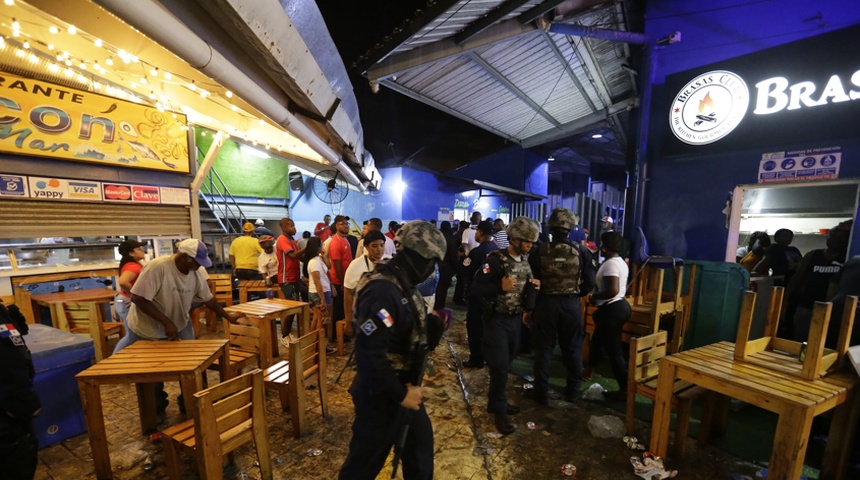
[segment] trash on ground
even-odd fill
[[[603,416],[591,416],[588,422],[588,428],[592,435],[598,438],[621,438],[625,431],[625,426],[623,421],[618,417],[611,415],[607,415]]]
[[[575,476],[577,472],[577,471],[576,467],[572,464],[566,464],[562,465],[561,470],[562,474],[566,476]]]
[[[537,428],[537,424],[534,422],[533,422],[530,421],[525,423],[525,428],[529,430],[534,430]]]
[[[650,452],[646,452],[640,457],[638,456],[630,457],[630,461],[634,468],[634,474],[647,480],[674,478],[678,473],[677,469],[669,471],[665,470],[661,457],[653,456]]]
[[[320,456],[323,452],[323,450],[317,448],[315,449],[311,449],[307,450],[306,455],[309,456]]]
[[[587,389],[582,393],[582,398],[586,400],[594,400],[599,401],[604,400],[603,393],[606,390],[598,383],[594,383]]]
[[[523,389],[526,390],[530,390],[534,389],[534,385],[531,383],[524,383],[523,385]]]
[[[525,382],[534,382],[535,379],[534,376],[530,375],[525,375],[522,377]]]

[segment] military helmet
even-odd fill
[[[551,228],[561,228],[570,230],[579,222],[574,212],[566,208],[554,208],[551,213],[548,222],[548,226]]]
[[[537,241],[540,231],[539,226],[536,221],[524,216],[521,216],[516,218],[505,228],[509,238],[530,242],[534,242]]]
[[[442,261],[446,253],[447,245],[444,235],[434,226],[428,222],[420,220],[414,220],[402,225],[395,235],[394,241],[398,252],[405,248],[413,251],[424,258]]]

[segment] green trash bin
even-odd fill
[[[744,292],[748,289],[750,281],[749,272],[739,264],[734,263],[694,260],[685,260],[685,265],[697,265],[697,275],[692,303],[691,316],[684,345],[686,350],[722,341],[735,341],[737,332],[739,317],[743,301]]]

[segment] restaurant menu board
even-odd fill
[[[0,174],[0,198],[28,198],[44,200],[56,200],[60,201],[69,200],[83,201],[141,203],[190,206],[190,188],[165,187],[56,178]]]
[[[183,114],[160,111],[155,107],[122,100],[68,87],[0,72],[0,152],[102,164],[123,167],[133,167],[189,174],[187,119]]]
[[[768,183],[833,179],[838,178],[841,156],[841,147],[828,147],[793,151],[766,153],[762,155],[758,176],[758,183]]]

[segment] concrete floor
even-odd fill
[[[509,379],[510,401],[524,408],[516,418],[518,431],[507,437],[497,435],[490,416],[486,411],[487,370],[464,370],[459,366],[468,356],[464,324],[465,310],[455,306],[455,323],[432,356],[433,374],[426,379],[425,403],[434,427],[435,449],[435,479],[540,479],[563,478],[562,465],[570,463],[577,466],[577,478],[600,479],[636,478],[628,458],[637,453],[627,448],[620,439],[599,439],[592,436],[587,427],[588,418],[595,415],[615,415],[623,419],[623,413],[609,408],[605,402],[580,401],[576,405],[554,400],[546,408],[522,397],[524,378],[512,373]],[[293,438],[289,417],[281,411],[275,392],[267,394],[268,433],[275,479],[335,479],[347,452],[353,409],[347,389],[355,373],[348,367],[337,385],[334,381],[348,357],[328,356],[328,371],[330,414],[328,419],[322,418],[316,391],[308,391],[309,432],[299,440]],[[140,433],[134,387],[125,385],[103,387],[112,465],[116,479],[153,479],[166,477],[162,447]],[[85,480],[95,478],[87,435],[82,434],[40,451],[37,479],[66,479]],[[667,459],[666,467],[679,470],[678,479],[731,479],[733,474],[754,475],[756,467],[709,446],[700,449],[693,439],[689,439],[689,454],[683,461]],[[225,466],[226,479],[258,479],[253,446],[243,446],[237,452],[235,466]],[[182,421],[176,405],[177,384],[167,384],[171,402],[163,427]],[[198,478],[195,467],[190,459],[184,458],[183,478]],[[637,434],[647,446],[649,424],[637,422]],[[390,478],[390,462],[378,478]],[[534,422],[537,426],[533,431],[524,427],[525,422]],[[312,449],[323,450],[320,456],[308,456]],[[151,460],[153,468],[146,470],[147,459]],[[211,382],[217,381],[215,374],[211,373]]]

